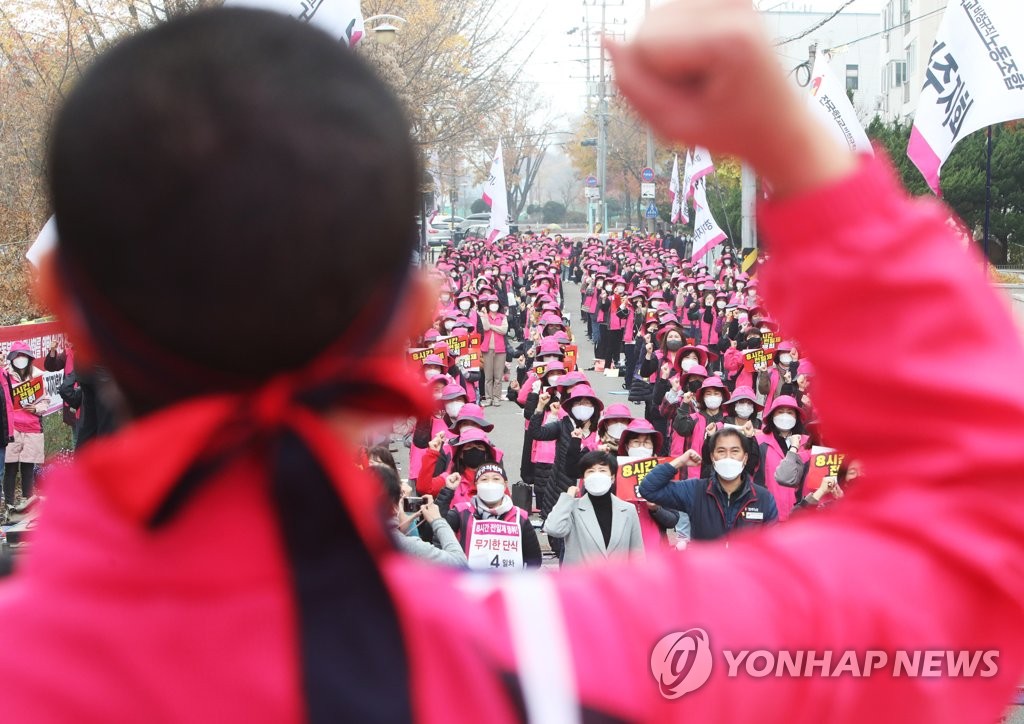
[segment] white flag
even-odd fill
[[[692,261],[696,263],[716,245],[724,241],[727,237],[713,217],[709,208],[706,195],[706,181],[702,179],[694,185],[694,212],[695,220],[694,224]]]
[[[908,156],[921,172],[932,191],[939,193],[940,169],[958,142],[966,136],[984,127],[1010,120],[1024,118],[1024,4],[1019,0],[950,0],[937,34],[924,75],[924,80],[908,148]]]
[[[672,202],[671,219],[671,223],[676,224],[689,222],[685,201],[680,184],[678,155],[675,155],[669,188]]]
[[[714,166],[711,154],[706,148],[696,147],[693,152],[692,159],[692,164],[688,161],[686,174],[688,178],[686,182],[687,190],[686,197],[690,198],[694,196],[696,186],[698,181],[714,170]]]
[[[501,143],[500,140],[493,160],[489,177],[485,183],[483,191],[483,199],[490,206],[491,214],[488,230],[488,242],[493,241],[498,238],[506,236],[510,233],[508,218],[508,204]]]
[[[364,21],[359,0],[224,0],[224,6],[246,7],[279,12],[309,23],[321,29],[351,47],[355,46],[365,34]]]
[[[58,242],[57,226],[55,216],[51,216],[45,224],[35,240],[26,253],[26,257],[33,266],[38,268],[42,258],[52,251],[56,249]]]
[[[809,100],[813,115],[820,120],[823,125],[835,139],[857,153],[873,155],[873,149],[867,136],[846,93],[844,85],[839,83],[831,68],[827,55],[818,51],[812,72],[812,81],[809,86],[810,91]]]

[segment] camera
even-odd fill
[[[407,497],[403,499],[403,511],[408,514],[414,514],[420,511],[420,510],[426,501],[424,497]]]

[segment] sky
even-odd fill
[[[524,28],[535,21],[528,45],[533,54],[525,63],[524,76],[538,84],[541,93],[547,97],[555,114],[563,119],[559,129],[568,129],[568,118],[584,112],[586,105],[586,51],[583,45],[583,20],[585,12],[585,0],[519,0],[516,16]],[[608,0],[608,31],[629,35],[634,32],[644,14],[644,0]],[[760,7],[767,10],[777,6],[777,10],[809,10],[813,12],[833,12],[841,6],[845,0],[759,0]],[[879,12],[884,0],[856,0],[843,12]],[[593,0],[587,0],[593,32],[598,26],[600,17],[600,5]],[[592,50],[593,74],[597,75],[597,47]],[[652,5],[662,4],[655,0]]]

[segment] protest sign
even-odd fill
[[[761,336],[762,340],[762,349],[768,351],[772,351],[776,350],[781,342],[781,338],[774,331],[763,331]]]
[[[815,491],[826,477],[836,477],[846,457],[844,453],[839,453],[835,449],[824,447],[812,447],[808,470],[805,480],[803,494],[806,495]]]
[[[661,463],[669,461],[673,458],[654,458],[636,459],[628,457],[619,457],[615,485],[615,495],[625,501],[642,501],[643,499],[639,494],[639,486],[648,473]]]
[[[744,354],[744,370],[749,373],[757,372],[766,370],[772,362],[772,354],[762,349],[748,350]]]

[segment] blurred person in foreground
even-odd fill
[[[399,103],[356,57],[310,27],[256,12],[213,10],[173,20],[118,44],[97,61],[67,97],[52,133],[49,175],[61,243],[44,270],[44,296],[66,325],[83,363],[108,366],[134,419],[49,478],[51,501],[23,566],[0,593],[7,651],[21,652],[2,692],[11,721],[401,722],[748,721],[753,701],[763,722],[992,722],[1009,702],[1024,665],[1024,498],[1013,494],[1024,481],[1024,391],[1004,387],[1024,363],[1009,313],[945,222],[949,212],[937,202],[909,200],[884,160],[854,159],[822,132],[784,76],[749,0],[679,0],[654,8],[630,45],[608,44],[620,90],[664,138],[748,159],[775,191],[758,216],[773,259],[759,272],[765,302],[816,365],[815,404],[831,441],[872,471],[834,510],[717,544],[584,570],[474,579],[403,556],[395,549],[375,482],[355,465],[355,444],[370,427],[431,410],[420,384],[406,382],[402,342],[427,326],[437,296],[408,269],[420,176]],[[998,674],[989,678],[835,677],[730,677],[720,650],[999,649]],[[717,658],[706,684],[678,700],[665,698],[651,674],[652,647],[668,632],[705,628]],[[848,361],[881,346],[890,354],[886,376]],[[875,419],[901,419],[901,435],[878,435]],[[999,505],[979,492],[999,472]]]

